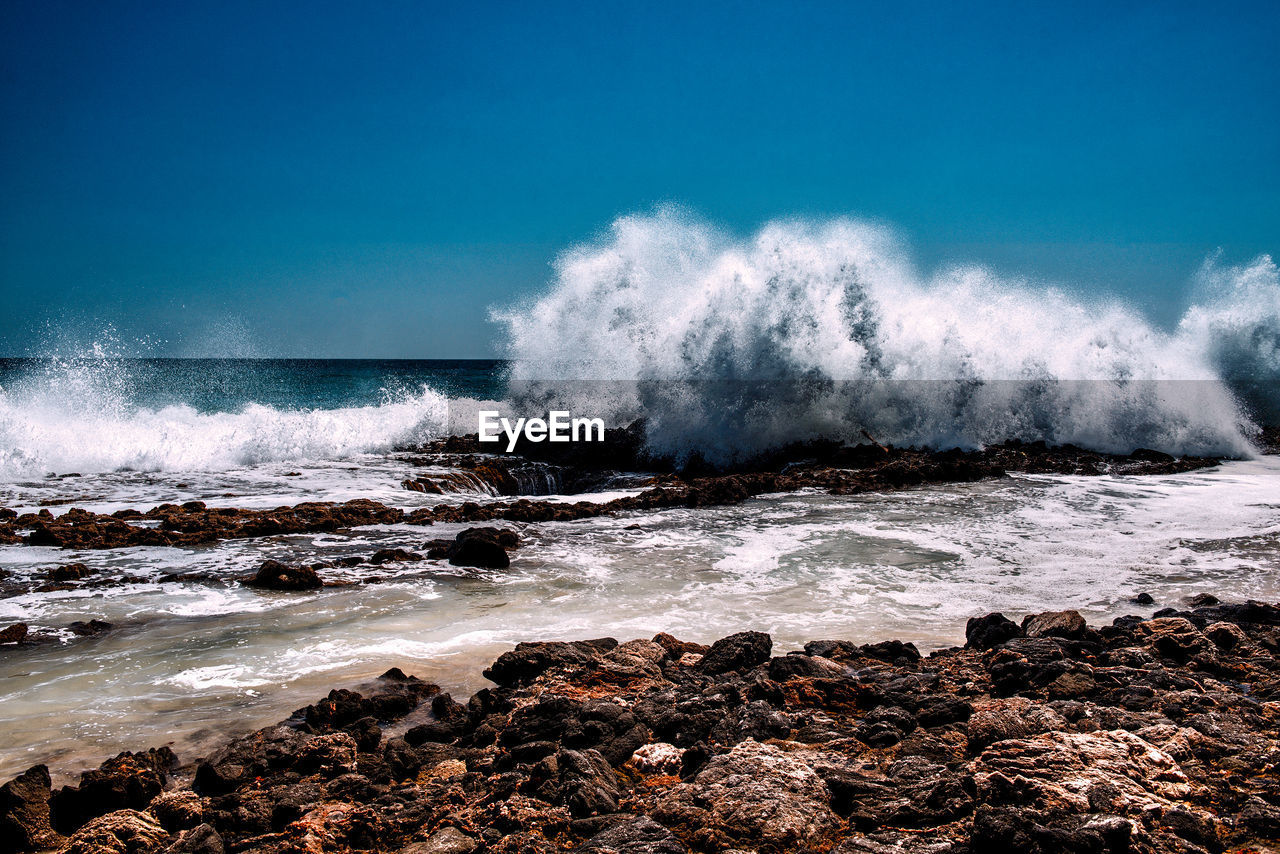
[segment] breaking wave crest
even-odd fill
[[[1120,302],[1090,302],[971,266],[920,275],[890,230],[854,220],[768,224],[748,241],[734,238],[675,209],[617,219],[606,238],[563,255],[549,291],[529,304],[495,316],[508,325],[514,395],[623,420],[644,416],[650,450],[684,459],[695,452],[714,462],[728,462],[792,442],[820,439],[862,441],[865,434],[893,444],[970,447],[1011,438],[1076,444],[1116,453],[1147,446],[1175,453],[1250,456],[1256,416],[1274,413],[1280,368],[1280,277],[1268,256],[1240,269],[1206,264],[1200,282],[1203,301],[1189,309],[1176,332],[1163,332]],[[611,389],[608,402],[599,400],[602,381]]]
[[[128,362],[108,357],[52,361],[39,373],[0,391],[0,479],[32,477],[51,472],[174,471],[221,470],[276,461],[344,459],[362,453],[376,453],[438,437],[448,430],[448,399],[428,387],[387,397],[381,404],[327,409],[281,409],[252,402],[233,412],[202,412],[185,403],[154,408],[132,405]]]

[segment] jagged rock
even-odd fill
[[[514,650],[502,654],[483,674],[488,679],[504,686],[526,684],[553,667],[587,664],[595,660],[599,654],[610,651],[618,645],[615,639],[606,638],[595,640],[570,643],[560,642],[534,642],[518,644]]]
[[[23,852],[50,845],[57,839],[50,822],[50,808],[51,784],[48,770],[45,765],[37,765],[0,787],[0,850]]]
[[[220,834],[210,824],[200,824],[190,829],[181,832],[167,850],[165,854],[225,854],[225,844]]]
[[[698,664],[698,668],[701,672],[713,675],[750,668],[769,661],[772,650],[772,640],[769,635],[761,632],[748,631],[739,633],[720,639],[714,643]]]
[[[993,648],[1022,635],[1023,631],[1018,625],[1000,613],[994,613],[981,617],[969,618],[966,627],[966,648],[984,650]]]
[[[1197,789],[1171,756],[1124,729],[1085,733],[1049,732],[1031,739],[1003,741],[985,750],[973,766],[978,799],[987,809],[975,818],[974,843],[988,846],[1017,844],[1016,839],[1035,836],[1035,827],[1049,827],[1080,835],[1083,831],[1079,817],[1097,813],[1121,818],[1111,825],[1100,825],[1084,836],[1111,837],[1148,845],[1162,837],[1181,836],[1201,846],[1217,835],[1210,815],[1188,810],[1183,804]]]
[[[0,631],[0,644],[7,644],[11,643],[15,644],[23,642],[27,637],[29,629],[28,624],[19,622],[11,625]]]
[[[1056,637],[1074,639],[1082,638],[1087,627],[1083,617],[1077,611],[1067,610],[1056,612],[1045,612],[1025,617],[1022,623],[1022,630],[1026,636],[1034,638]]]
[[[670,830],[646,816],[640,816],[619,823],[593,836],[576,850],[596,854],[685,854],[689,850]]]
[[[249,586],[264,589],[283,591],[297,591],[315,589],[323,587],[323,583],[313,567],[289,565],[273,560],[268,560],[263,562],[254,576],[244,583]]]
[[[830,808],[831,794],[822,778],[815,772],[811,759],[787,753],[775,747],[748,740],[736,745],[730,752],[711,758],[690,782],[677,785],[659,802],[654,816],[660,823],[704,830],[704,837],[723,847],[768,845],[793,851],[828,832],[841,822]]]
[[[168,832],[173,833],[194,828],[204,821],[207,804],[206,800],[191,790],[180,789],[161,793],[152,800],[148,809]]]
[[[176,758],[167,747],[145,753],[124,752],[104,762],[98,768],[82,773],[78,787],[64,786],[51,797],[51,808],[55,828],[65,836],[92,819],[119,810],[143,810],[162,791],[167,781],[167,770],[176,764]]]
[[[156,854],[166,849],[170,841],[170,837],[155,819],[145,813],[130,809],[125,809],[109,813],[94,819],[85,825],[72,836],[60,854]]]
[[[425,841],[412,843],[400,849],[399,854],[470,854],[475,851],[479,844],[477,840],[454,827],[445,827],[432,834]]]

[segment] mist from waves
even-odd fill
[[[338,460],[423,442],[450,433],[450,400],[425,383],[382,389],[376,403],[324,407],[272,405],[251,400],[213,411],[196,406],[197,389],[189,389],[187,399],[166,403],[146,402],[146,383],[138,361],[119,357],[115,351],[95,345],[68,357],[60,356],[26,364],[26,371],[0,388],[0,480],[14,481],[55,472],[97,473],[123,471],[214,471],[279,461]],[[181,367],[190,373],[193,362]],[[203,378],[191,378],[197,386]]]
[[[507,325],[513,394],[530,405],[587,410],[622,424],[643,416],[650,450],[682,459],[696,453],[713,462],[730,462],[793,442],[821,439],[967,448],[1008,439],[1042,440],[1122,453],[1144,446],[1174,453],[1251,457],[1258,418],[1276,416],[1280,378],[1280,275],[1266,255],[1243,267],[1222,266],[1211,258],[1197,278],[1197,298],[1175,331],[1164,332],[1118,301],[1089,301],[977,267],[953,267],[922,276],[890,229],[849,219],[773,222],[743,241],[677,209],[664,207],[651,214],[621,217],[600,240],[563,254],[549,289],[537,298],[493,316]]]

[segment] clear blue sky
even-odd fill
[[[1230,261],[1280,249],[1280,3],[1251,3],[826,3],[467,3],[73,2],[9,0],[0,12],[0,354],[39,351],[49,326],[88,330],[109,321],[123,336],[159,339],[156,352],[179,355],[225,348],[273,355],[466,357],[491,355],[501,331],[486,320],[487,309],[544,286],[557,252],[598,232],[615,216],[672,200],[743,233],[777,216],[855,214],[895,224],[924,264],[968,260],[1120,294],[1167,324],[1180,312],[1187,280],[1206,254],[1221,246]]]

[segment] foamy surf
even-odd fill
[[[448,431],[448,398],[428,388],[374,405],[328,409],[282,409],[251,403],[234,412],[203,413],[188,405],[132,408],[114,401],[69,400],[51,386],[24,393],[0,391],[0,479],[40,476],[49,472],[182,471],[222,470],[271,462],[346,459],[358,454],[379,453],[439,437]]]
[[[971,447],[1011,438],[1070,443],[1116,453],[1149,446],[1173,453],[1252,456],[1253,412],[1273,404],[1280,367],[1280,275],[1269,257],[1242,268],[1206,267],[1201,276],[1204,302],[1191,307],[1177,331],[1165,333],[1119,302],[1090,303],[972,266],[919,274],[890,230],[851,220],[771,223],[743,241],[676,210],[618,219],[604,239],[564,254],[548,291],[531,303],[495,316],[508,326],[514,389],[542,405],[567,399],[578,408],[608,383],[611,398],[595,402],[618,422],[644,416],[651,448],[658,453],[728,462],[792,442],[822,438],[862,442],[864,431],[892,444]]]

